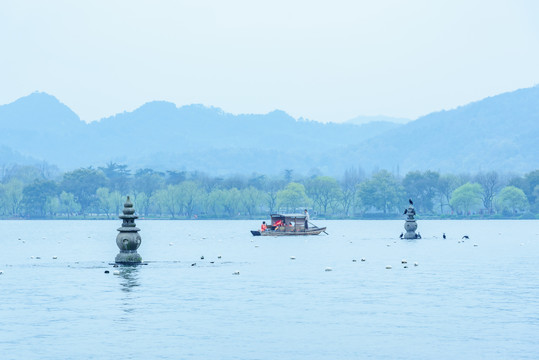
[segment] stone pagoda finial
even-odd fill
[[[404,225],[406,232],[403,237],[405,239],[417,239],[422,237],[417,233],[416,235],[415,231],[417,228],[417,223],[414,217],[416,213],[413,205],[413,201],[409,198],[409,207],[404,212],[405,215],[407,215],[407,218]]]
[[[141,243],[141,238],[138,232],[140,229],[136,227],[135,220],[139,216],[134,215],[135,211],[128,195],[124,205],[123,214],[118,217],[123,220],[122,227],[118,228],[119,234],[117,235],[116,242],[120,250],[115,259],[115,262],[121,264],[137,264],[142,262],[142,257],[136,252]]]

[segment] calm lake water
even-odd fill
[[[329,235],[305,237],[252,237],[248,230],[258,228],[262,221],[136,221],[143,239],[139,252],[148,265],[135,267],[119,267],[120,275],[113,275],[111,263],[118,252],[115,239],[121,221],[0,221],[0,359],[11,359],[381,359],[539,359],[539,221],[418,221],[421,240],[399,240],[405,221],[313,221],[319,225],[327,225]],[[465,233],[471,239],[459,243]],[[441,239],[444,231],[449,239]]]

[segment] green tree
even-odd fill
[[[135,173],[133,181],[134,187],[135,192],[144,192],[148,197],[148,199],[153,195],[156,190],[164,188],[165,182],[165,177],[163,173],[156,172],[151,169],[140,169]]]
[[[240,191],[241,195],[241,202],[243,207],[251,219],[255,214],[257,210],[264,201],[264,195],[262,192],[251,186]]]
[[[105,187],[100,188],[96,190],[97,201],[98,207],[100,211],[103,211],[107,217],[107,219],[110,219],[110,216],[113,210],[112,207],[110,200],[110,194],[109,189]]]
[[[276,208],[277,204],[277,195],[280,190],[284,188],[285,181],[277,178],[272,178],[270,179],[265,179],[263,189],[265,193],[266,204],[269,210],[270,214],[274,212]]]
[[[536,191],[535,190],[539,184],[539,170],[535,170],[525,175],[526,183],[527,183],[527,187],[524,191],[527,197],[530,204],[535,204],[538,200]]]
[[[196,182],[192,181],[185,181],[178,185],[177,185],[180,196],[181,207],[185,212],[188,218],[191,218],[195,209],[201,202],[203,195],[203,190],[198,186]]]
[[[97,200],[96,192],[98,188],[106,186],[106,179],[103,173],[90,167],[91,168],[83,168],[75,170],[74,171],[65,173],[61,185],[62,190],[75,195],[75,199],[80,205],[82,214],[86,215],[89,209]]]
[[[167,175],[166,182],[167,185],[176,185],[186,180],[187,175],[186,171],[177,171],[169,170],[171,171],[167,171]]]
[[[24,187],[22,203],[26,213],[29,216],[35,216],[42,217],[46,215],[47,207],[47,198],[58,195],[58,187],[56,183],[52,181],[40,180],[36,180],[35,182]]]
[[[284,172],[284,180],[287,184],[291,182],[292,182],[293,172],[295,170],[291,169],[285,169]]]
[[[15,179],[11,179],[8,183],[4,184],[0,184],[0,192],[2,205],[5,214],[14,215],[19,215],[22,209],[23,193],[24,184],[19,180]]]
[[[107,186],[110,190],[114,191],[118,191],[121,193],[126,193],[129,191],[130,181],[130,171],[127,167],[127,165],[118,164],[113,162],[109,162],[105,167],[100,167],[97,169],[101,170],[107,179]]]
[[[151,204],[150,201],[151,198],[144,192],[137,192],[134,196],[133,202],[136,210],[137,208],[139,212],[145,216],[148,216]]]
[[[433,200],[436,192],[440,177],[439,173],[428,170],[424,172],[416,171],[407,173],[402,182],[403,185],[408,197],[413,199],[415,207],[418,212],[433,212]]]
[[[367,209],[371,207],[378,210],[382,210],[384,214],[396,211],[400,203],[403,203],[405,196],[404,189],[393,175],[386,170],[382,170],[372,175],[371,179],[359,184],[358,189],[358,194],[361,204],[364,209]]]
[[[462,183],[461,179],[455,175],[447,174],[446,175],[442,175],[439,179],[436,187],[436,191],[440,208],[440,213],[444,215],[444,206],[451,207],[450,202],[451,196],[454,190],[459,187]]]
[[[216,217],[220,217],[224,212],[224,203],[225,199],[224,190],[218,189],[213,189],[207,196],[205,200],[205,205],[206,211]]]
[[[358,186],[361,182],[364,176],[361,171],[353,168],[346,170],[343,178],[340,185],[341,187],[341,205],[345,216],[350,216],[350,211],[354,204],[357,197]]]
[[[287,212],[293,211],[298,208],[307,208],[310,203],[310,199],[308,198],[306,194],[304,185],[294,182],[290,182],[285,188],[277,193],[277,203],[279,208],[285,207]]]
[[[522,212],[528,209],[529,205],[528,200],[523,190],[518,188],[514,186],[507,186],[502,189],[496,198],[496,204],[500,210],[505,211],[515,212],[520,211]]]
[[[31,184],[37,180],[43,180],[45,179],[42,174],[42,172],[38,167],[26,165],[13,165],[13,166],[6,168],[3,180],[4,183],[9,182],[12,180],[19,180],[25,185]]]
[[[340,187],[338,183],[334,178],[327,176],[318,176],[313,179],[306,181],[306,192],[310,199],[312,199],[315,205],[317,205],[322,213],[326,215],[328,206],[335,203],[340,199],[342,195]]]
[[[67,215],[68,219],[73,213],[80,211],[80,204],[79,204],[75,201],[75,197],[74,194],[68,193],[64,191],[63,190],[59,197],[60,205],[60,211]]]
[[[223,196],[222,201],[223,207],[226,213],[230,217],[235,217],[239,212],[239,207],[241,199],[241,193],[237,188],[227,189],[227,190],[223,191]]]
[[[60,210],[60,202],[58,196],[48,196],[45,205],[45,213],[51,216],[55,216]]]
[[[182,206],[181,191],[178,185],[168,185],[167,189],[162,189],[155,192],[154,198],[160,208],[169,213],[173,220],[180,212],[181,214]]]
[[[466,183],[453,191],[450,202],[452,208],[463,211],[465,214],[469,214],[472,210],[476,209],[481,206],[482,202],[482,188],[479,184],[475,183]]]
[[[532,210],[533,211],[536,213],[538,213],[539,211],[539,185],[536,185],[532,194],[533,196],[530,198],[535,200],[534,201],[533,203],[531,203]],[[529,201],[531,202],[531,200]]]
[[[499,189],[501,184],[500,183],[498,173],[494,171],[484,173],[483,172],[479,173],[475,176],[475,182],[481,185],[482,189],[482,196],[483,206],[487,209],[489,213],[493,213],[493,199],[496,193]]]
[[[97,201],[99,209],[104,212],[109,220],[111,215],[118,215],[123,204],[123,198],[120,192],[118,191],[109,192],[108,188],[103,187],[96,190]]]

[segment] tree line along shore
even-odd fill
[[[314,217],[321,219],[384,219],[401,218],[409,198],[413,199],[416,211],[420,218],[488,218],[539,219],[539,170],[520,175],[503,174],[495,171],[459,174],[444,174],[434,171],[411,171],[401,176],[386,170],[378,170],[367,176],[360,168],[349,168],[339,178],[320,174],[298,175],[291,169],[284,170],[280,176],[269,176],[262,174],[215,176],[196,171],[157,171],[149,168],[132,171],[125,165],[110,162],[102,167],[81,168],[63,173],[46,165],[38,166],[11,165],[1,167],[0,198],[0,218],[5,219],[114,219],[121,211],[127,195],[131,198],[140,217],[151,219],[264,219],[271,213],[303,211],[306,207]]]

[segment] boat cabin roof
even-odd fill
[[[304,219],[307,217],[303,214],[271,214],[271,218],[274,219],[282,218],[289,219]]]

